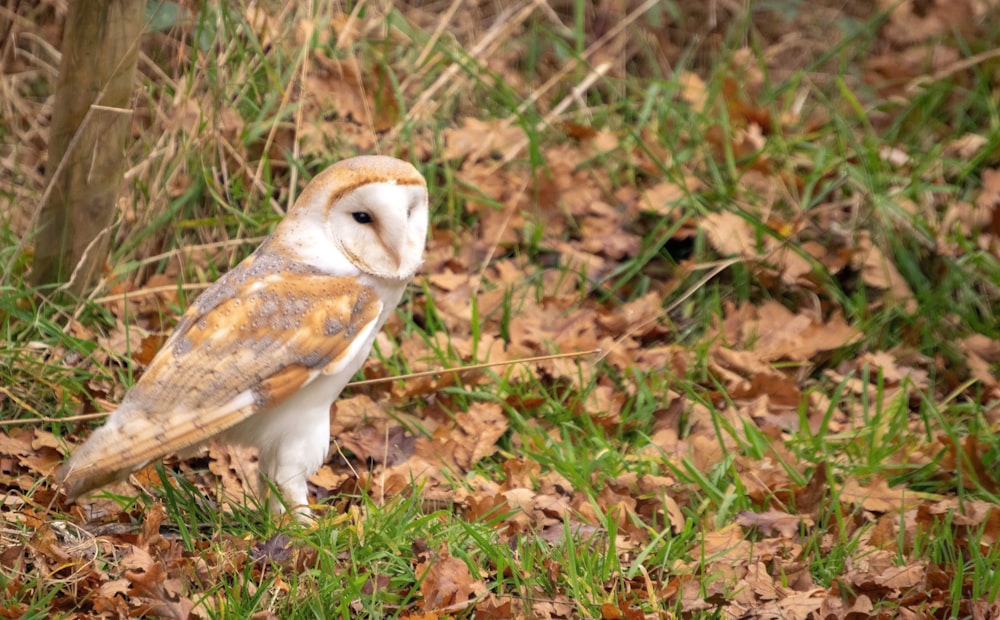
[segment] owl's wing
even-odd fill
[[[110,420],[77,449],[57,475],[70,499],[122,476],[151,461],[199,443],[243,421],[255,413],[275,406],[322,374],[334,374],[346,368],[360,354],[376,325],[383,306],[375,290],[349,277],[283,272],[240,282],[220,300],[214,285],[202,295],[211,302],[193,304],[136,385],[130,390]]]

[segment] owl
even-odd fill
[[[326,459],[329,446],[329,407],[367,357],[375,337],[400,300],[422,260],[428,225],[428,195],[425,180],[411,164],[385,156],[364,156],[341,161],[313,178],[273,233],[251,255],[205,290],[184,314],[166,342],[108,420],[78,448],[56,475],[70,501],[170,453],[190,450],[214,436],[228,443],[258,448],[260,473],[279,491],[285,504],[301,517],[308,517],[307,480]],[[268,503],[274,513],[285,507],[271,498]]]

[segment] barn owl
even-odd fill
[[[126,394],[116,412],[77,449],[56,475],[71,500],[168,454],[192,448],[213,437],[234,444],[257,447],[260,470],[299,517],[308,517],[307,480],[325,460],[329,446],[329,407],[367,357],[374,340],[422,262],[428,224],[428,198],[425,180],[411,164],[389,157],[365,156],[339,162],[313,178],[273,233],[250,256],[204,291],[193,303],[136,384]],[[273,512],[282,512],[282,502],[268,501]]]

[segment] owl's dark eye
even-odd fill
[[[356,222],[360,224],[368,224],[372,223],[372,218],[370,214],[366,212],[353,212],[351,215]]]

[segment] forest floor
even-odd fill
[[[1000,618],[1000,110],[1000,6],[995,0],[719,2],[639,0],[388,3],[151,2],[136,82],[129,165],[103,279],[88,297],[70,303],[29,287],[30,227],[45,186],[45,153],[66,3],[4,1],[0,5],[0,415],[0,617],[683,618]],[[194,296],[253,250],[316,172],[357,153],[383,153],[412,161],[428,179],[433,219],[425,264],[357,379],[390,379],[348,388],[332,409],[331,454],[311,482],[318,518],[311,528],[267,516],[251,493],[255,455],[215,443],[190,459],[169,458],[71,505],[54,487],[52,473],[133,384]],[[459,373],[440,372],[486,362],[511,363]],[[558,352],[580,355],[530,362],[517,361]]]

